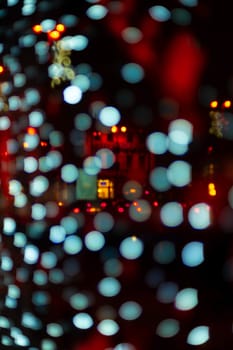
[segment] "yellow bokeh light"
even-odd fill
[[[218,101],[214,100],[210,102],[210,107],[213,108],[217,108],[218,104]]]
[[[112,126],[111,131],[112,133],[116,133],[118,130],[117,126]]]
[[[225,102],[224,100],[223,106],[226,108],[230,108],[231,106],[231,101],[230,100],[226,100]]]

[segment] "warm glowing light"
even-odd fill
[[[124,126],[121,127],[121,132],[125,133],[127,130],[128,129]]]
[[[0,74],[4,72],[4,68],[1,64],[0,67]]]
[[[32,29],[33,29],[34,33],[38,33],[37,34],[42,32],[42,26],[38,24],[34,25]]]
[[[36,129],[32,127],[28,127],[27,129],[27,133],[30,135],[35,135],[36,133]]]
[[[117,126],[112,126],[111,131],[112,133],[116,133],[118,130]]]
[[[73,212],[76,214],[80,213],[80,209],[79,208],[75,208],[74,207]]]
[[[213,108],[217,108],[218,104],[218,101],[215,100],[210,102],[210,107]]]
[[[137,239],[138,238],[134,235],[131,237],[133,241],[136,241]]]
[[[23,148],[26,149],[29,147],[29,146],[27,142],[23,142]]]
[[[65,204],[61,201],[60,201],[57,203],[59,207],[61,207]]]
[[[42,147],[45,147],[49,144],[45,141],[41,141],[40,144]]]
[[[66,31],[65,30],[65,26],[61,23],[60,23],[56,25],[56,30],[61,33],[62,32]]]
[[[223,104],[224,108],[230,108],[231,106],[231,101],[230,100],[226,100],[226,102],[225,100]]]
[[[208,192],[210,196],[216,196],[216,192],[215,185],[214,183],[209,183],[208,186]]]
[[[50,32],[49,31],[48,35],[50,39],[54,40],[58,40],[59,39],[61,35],[59,31],[55,30],[54,30]]]

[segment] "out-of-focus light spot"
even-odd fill
[[[216,192],[215,184],[213,183],[209,183],[208,186],[208,192],[210,196],[216,196],[217,193]]]
[[[210,102],[210,108],[213,108],[214,109],[218,107],[218,101],[216,100],[214,100]]]
[[[179,0],[180,2],[181,3],[186,6],[190,7],[194,7],[198,5],[198,0]]]
[[[82,92],[80,88],[76,86],[72,85],[73,86],[69,86],[64,89],[63,92],[64,101],[69,104],[77,104],[82,98]]]
[[[31,156],[29,157],[25,157],[24,160],[24,171],[27,173],[31,173],[35,172],[38,168],[38,163],[37,159]]]
[[[33,127],[37,127],[41,126],[44,120],[44,115],[43,111],[37,110],[35,110],[30,113],[29,114],[29,125]]]
[[[173,337],[179,332],[180,328],[179,322],[176,320],[172,318],[169,318],[164,320],[159,323],[156,329],[156,334],[163,338],[169,338]]]
[[[33,88],[30,88],[25,91],[25,96],[26,102],[29,106],[33,106],[39,103],[41,99],[41,98],[40,94],[38,90]]]
[[[38,197],[47,190],[49,186],[49,182],[47,178],[45,176],[39,175],[38,175],[31,181],[29,185],[30,189],[30,192],[32,196]]]
[[[1,269],[4,271],[11,271],[13,268],[13,263],[12,259],[8,256],[4,256],[4,254],[1,259]]]
[[[12,235],[14,232],[16,228],[16,222],[13,218],[9,217],[4,217],[3,222],[3,233],[7,235]]]
[[[40,252],[38,248],[34,245],[30,244],[26,246],[24,250],[24,259],[25,263],[30,264],[34,264],[38,262]]]
[[[175,186],[180,187],[182,187],[188,185],[191,181],[191,165],[185,161],[177,160],[179,161],[175,161],[168,167],[167,171],[167,175],[169,182]]]
[[[211,210],[210,206],[205,203],[199,203],[191,207],[188,213],[188,219],[191,226],[195,229],[202,230],[202,229],[206,229],[211,223]]]
[[[3,66],[1,64],[0,67],[0,73],[1,75],[4,71],[5,70]]]
[[[50,231],[49,237],[50,241],[56,244],[58,244],[64,241],[66,236],[65,228],[59,225],[53,225],[55,226],[51,226]]]
[[[168,139],[166,135],[164,133],[158,132],[154,132],[147,137],[146,142],[147,147],[151,153],[156,154],[164,154],[167,150],[168,143]]]
[[[153,256],[155,260],[161,264],[168,264],[172,262],[175,258],[176,257],[175,246],[172,242],[168,241],[161,241],[154,247],[153,252]]]
[[[132,44],[138,43],[143,37],[143,35],[141,31],[136,27],[128,27],[124,29],[121,34],[123,38],[127,43]]]
[[[64,24],[60,23],[58,23],[55,28],[56,30],[60,32],[64,32],[66,28],[65,28]]]
[[[119,326],[114,320],[108,319],[104,319],[106,320],[102,320],[97,326],[97,330],[102,334],[106,336],[111,336],[115,334],[119,331]]]
[[[32,219],[37,220],[41,220],[45,218],[46,214],[46,207],[42,204],[38,203],[34,203],[31,208],[32,212],[31,214],[32,218]]]
[[[40,330],[42,327],[42,322],[34,315],[30,312],[24,312],[22,316],[22,326],[31,329],[36,330]]]
[[[88,77],[85,75],[80,74],[76,76],[72,81],[72,85],[76,85],[77,86],[81,89],[82,92],[84,92],[88,90],[90,86],[90,81],[89,77]]]
[[[41,350],[56,350],[57,348],[57,347],[54,341],[50,339],[43,339],[41,343]]]
[[[131,219],[137,222],[142,222],[147,220],[150,218],[152,211],[149,201],[143,199],[139,199],[133,202],[132,203],[129,208],[129,215]]]
[[[46,330],[48,335],[52,337],[60,337],[62,336],[64,332],[62,326],[60,324],[56,323],[50,323],[48,324],[47,325]]]
[[[150,8],[149,9],[149,13],[151,17],[157,21],[162,22],[168,21],[170,19],[171,15],[170,11],[165,7],[163,6],[157,5]]]
[[[21,232],[16,232],[14,235],[14,243],[13,241],[14,246],[18,248],[22,248],[26,245],[27,241],[25,234]]]
[[[126,131],[127,133],[127,127],[123,126],[121,128],[121,132],[125,133]]]
[[[111,132],[113,133],[117,133],[118,131],[118,127],[114,125],[114,126],[111,127]]]
[[[78,35],[71,37],[70,42],[70,48],[75,51],[81,51],[85,49],[88,45],[88,41],[89,42],[87,37],[83,35]]]
[[[188,335],[187,339],[187,343],[191,345],[197,345],[195,346],[201,345],[205,343],[209,340],[209,327],[205,326],[200,326],[193,328],[189,334]]]
[[[85,237],[85,244],[87,248],[91,251],[98,251],[103,248],[103,247],[105,243],[105,239],[102,233],[98,231],[90,231]]]
[[[197,290],[193,288],[185,288],[177,293],[175,300],[175,307],[180,310],[186,311],[194,308],[198,303],[198,297]]]
[[[176,119],[169,124],[169,130],[168,135],[169,133],[169,138],[174,142],[180,144],[185,145],[189,144],[192,140],[193,136],[193,125],[188,121],[184,119]]]
[[[64,251],[68,254],[73,255],[77,254],[82,250],[83,244],[81,238],[77,236],[71,235],[65,238],[64,247]]]
[[[122,67],[121,72],[123,79],[127,82],[131,84],[135,84],[141,82],[144,77],[144,71],[142,67],[139,64],[135,63],[130,63],[126,64]]]
[[[108,277],[104,278],[99,282],[97,287],[100,294],[106,297],[111,297],[115,296],[120,293],[121,287],[121,286],[119,282],[116,278],[111,277]]]
[[[142,255],[144,248],[143,242],[139,238],[133,239],[133,237],[128,237],[124,239],[123,239],[121,243],[119,248],[121,255],[125,258],[129,260],[133,260],[138,258]]]
[[[100,20],[104,18],[107,15],[108,11],[106,7],[102,5],[94,5],[90,7],[89,8],[86,13],[89,18],[93,20]]]
[[[46,272],[42,270],[35,270],[33,274],[33,281],[36,285],[41,286],[46,285],[48,282],[48,277]]]
[[[64,182],[71,183],[77,180],[78,176],[78,170],[76,166],[72,164],[65,164],[61,169],[61,177]]]
[[[51,298],[48,292],[44,291],[42,291],[38,290],[38,291],[33,292],[32,297],[32,301],[35,306],[42,306],[50,304]]]
[[[120,315],[122,319],[130,321],[139,318],[142,313],[142,308],[137,302],[131,301],[129,301],[122,304],[119,309],[119,315]]]
[[[7,0],[7,6],[12,6],[16,5],[19,1],[20,0]]]
[[[75,217],[69,216],[64,216],[61,220],[61,225],[65,228],[66,234],[74,234],[78,230],[79,226],[78,222]]]
[[[101,162],[101,168],[104,169],[108,169],[112,167],[115,161],[115,156],[113,152],[109,149],[107,148],[103,148],[101,149],[100,149],[96,152],[96,156],[100,158]]]
[[[33,26],[32,29],[34,33],[38,34],[42,32],[42,26],[39,24],[37,24]]]
[[[164,282],[160,284],[157,290],[157,292],[156,296],[159,302],[164,303],[170,303],[174,302],[176,294],[177,294],[178,288],[177,284],[173,282]]]
[[[42,31],[46,33],[51,31],[55,28],[56,24],[56,21],[52,19],[47,19],[43,20],[40,24],[41,28],[42,26]]]
[[[164,225],[171,227],[175,227],[180,225],[183,221],[183,209],[181,204],[177,202],[170,202],[165,204],[164,204],[161,209],[160,214],[161,219]]]
[[[3,117],[0,117],[0,130],[5,130],[9,129],[9,128],[11,124],[9,117],[5,116],[1,116]]]
[[[173,22],[179,25],[183,26],[187,26],[191,24],[192,18],[191,13],[186,10],[186,9],[177,8],[173,10],[172,11],[172,18]]]
[[[38,135],[37,134],[33,135],[29,134],[24,135],[23,146],[26,151],[30,151],[35,149],[39,144],[39,142],[40,140]]]
[[[122,193],[123,191],[123,196],[128,200],[133,201],[141,197],[143,191],[142,187],[140,183],[136,181],[130,180],[131,181],[127,181],[123,186]]]
[[[120,122],[121,116],[119,110],[116,108],[111,106],[107,106],[103,108],[102,108],[99,113],[99,120],[100,120],[102,124],[109,127],[114,126]]]
[[[90,305],[90,301],[87,295],[82,293],[75,293],[77,294],[73,294],[70,298],[70,304],[74,309],[78,310],[82,310],[86,308]]]
[[[64,137],[62,133],[62,132],[56,130],[52,131],[49,135],[49,139],[51,146],[58,147],[62,146],[64,141]],[[40,143],[42,147],[45,147],[49,144],[45,141],[43,141]]]
[[[83,113],[80,113],[76,115],[74,120],[74,124],[77,129],[81,131],[85,131],[89,129],[91,127],[92,121],[91,117],[87,114]]]
[[[60,32],[56,30],[51,30],[53,31],[48,32],[48,37],[53,40],[55,41],[60,39],[61,35],[61,34]]]
[[[156,329],[156,334],[163,338],[169,338],[173,337],[178,333],[180,328],[179,323],[177,320],[173,319],[165,319],[159,323]]]
[[[68,28],[75,26],[77,24],[78,20],[77,16],[76,16],[72,14],[65,14],[61,16],[60,21],[62,23]]]
[[[23,87],[24,86],[26,82],[26,78],[25,74],[20,73],[16,73],[18,74],[15,74],[13,78],[14,80],[14,86],[17,88]]]
[[[223,102],[223,107],[226,108],[230,108],[231,106],[231,101],[229,100],[227,100]]]
[[[91,316],[87,313],[77,313],[73,318],[73,324],[74,324],[76,328],[85,330],[91,328],[93,326],[94,322]]]
[[[186,144],[181,144],[177,143],[170,139],[169,138],[168,147],[169,152],[170,152],[176,155],[185,155],[183,154],[187,153],[188,149],[188,145]]]
[[[122,272],[123,268],[121,263],[118,259],[110,258],[112,259],[108,259],[104,264],[104,270],[106,275],[111,276],[119,276]]]
[[[41,253],[41,265],[46,269],[50,269],[55,267],[57,263],[57,257],[55,253],[48,251]]]
[[[53,269],[49,271],[49,281],[53,283],[58,285],[64,282],[64,278],[65,278],[63,270],[56,268],[57,269]]]
[[[93,223],[94,223],[95,229],[101,232],[106,232],[110,231],[113,228],[114,224],[114,220],[113,215],[107,212],[100,212],[95,215]]]
[[[96,175],[100,172],[101,168],[101,160],[96,156],[89,156],[84,160],[83,165],[84,171],[89,175]]]
[[[204,246],[202,242],[200,242],[195,241],[187,244],[186,244],[182,250],[181,257],[182,255],[182,261],[184,265],[191,267],[195,267],[203,263],[204,259]]]
[[[151,171],[149,176],[149,180],[152,187],[158,191],[160,192],[164,192],[170,189],[171,188],[171,184],[169,180],[168,179],[167,173],[167,169],[163,167],[157,167]]]

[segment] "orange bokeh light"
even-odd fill
[[[112,133],[116,133],[118,130],[117,126],[112,126],[111,131]]]
[[[30,135],[35,135],[36,133],[36,129],[32,127],[28,127],[27,129],[27,133]]]
[[[127,128],[124,126],[121,127],[121,132],[123,132],[123,133],[127,131]]]
[[[36,32],[37,34],[42,32],[42,26],[38,24],[37,24],[32,27],[32,28],[35,34]]]
[[[218,101],[214,100],[210,102],[210,107],[213,108],[217,108],[218,106]]]
[[[48,35],[50,39],[54,40],[58,40],[59,39],[61,35],[59,31],[55,30],[54,30],[50,32],[49,31]]]
[[[0,67],[0,74],[4,72],[4,68],[1,64]]]
[[[224,100],[223,106],[226,108],[230,108],[231,106],[231,101],[230,100],[226,100],[225,102]]]
[[[56,25],[56,31],[60,32],[60,33],[65,31],[66,28],[65,28],[64,24],[60,23]]]

